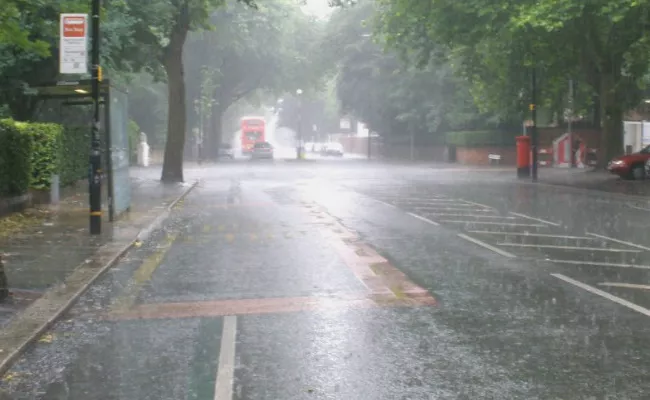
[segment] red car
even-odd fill
[[[611,160],[607,168],[610,172],[619,176],[624,179],[633,179],[638,180],[645,179],[646,175],[645,165],[648,160],[650,160],[650,146],[647,146],[639,152],[615,158],[616,159]]]

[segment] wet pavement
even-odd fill
[[[385,399],[644,399],[650,397],[650,345],[650,236],[645,228],[650,212],[638,198],[514,182],[499,171],[391,165],[357,160],[321,160],[313,163],[259,163],[239,162],[205,166],[202,183],[178,206],[162,228],[110,270],[3,377],[1,387],[15,399]]]
[[[160,168],[151,168],[133,168],[131,172],[131,189],[132,203],[131,210],[122,216],[118,224],[112,224],[106,219],[103,223],[102,234],[98,236],[89,235],[88,224],[87,188],[80,186],[73,190],[66,191],[67,195],[57,206],[41,206],[36,210],[38,218],[32,218],[26,223],[0,238],[0,245],[11,296],[0,304],[0,326],[6,326],[16,314],[22,311],[51,287],[64,281],[77,268],[96,253],[100,247],[117,238],[124,229],[141,229],[152,219],[147,216],[159,213],[185,189],[184,185],[163,185],[159,182]],[[190,177],[200,177],[200,171],[195,168],[189,172]]]

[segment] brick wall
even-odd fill
[[[514,147],[474,147],[470,148],[464,147],[457,147],[456,152],[457,161],[459,164],[470,165],[489,165],[490,161],[488,157],[491,154],[496,154],[501,156],[500,165],[516,165],[516,148]]]

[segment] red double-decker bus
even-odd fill
[[[265,122],[263,117],[250,116],[241,118],[241,143],[242,153],[246,154],[251,152],[255,143],[261,142],[265,142]]]

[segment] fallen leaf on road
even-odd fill
[[[45,335],[40,339],[39,340],[40,343],[52,343],[53,339],[54,338],[52,334],[48,334],[46,335]]]

